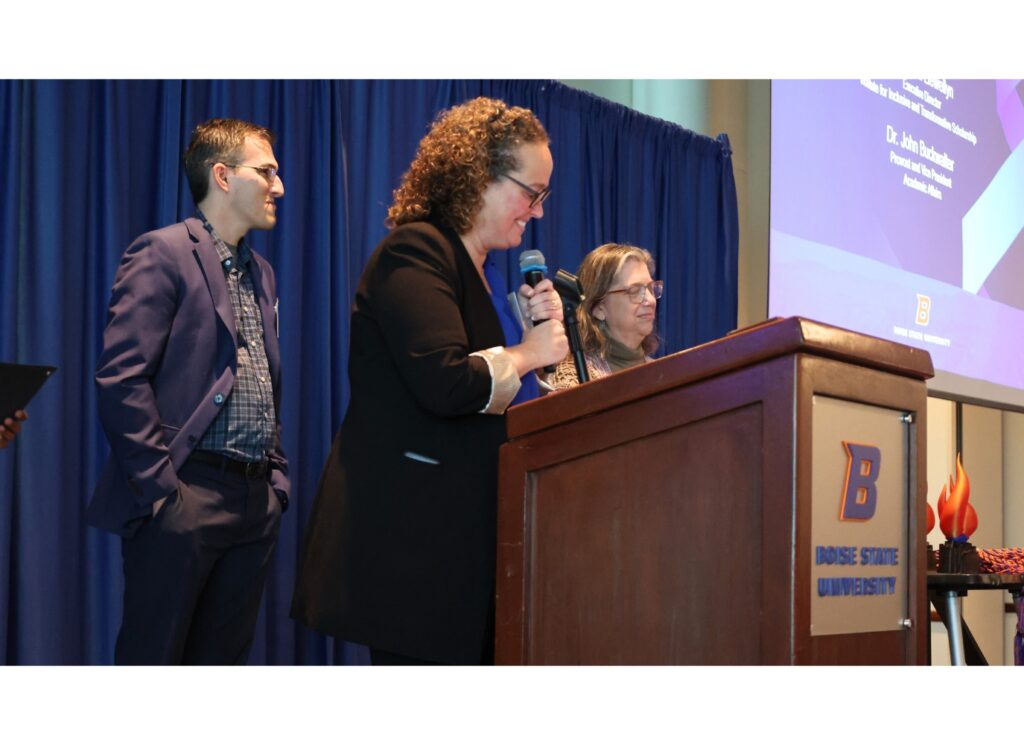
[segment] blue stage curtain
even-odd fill
[[[287,617],[300,544],[324,458],[347,405],[348,315],[362,266],[382,236],[391,195],[437,111],[476,96],[489,95],[534,110],[550,132],[555,167],[544,220],[531,222],[522,247],[543,250],[550,268],[575,269],[588,250],[607,241],[631,242],[651,250],[667,287],[658,312],[664,354],[722,336],[735,326],[738,240],[735,189],[727,137],[711,139],[551,81],[377,81],[0,81],[0,361],[55,364],[60,368],[30,407],[30,420],[13,448],[0,452],[0,662],[7,664],[109,664],[120,619],[122,583],[119,539],[85,526],[83,512],[109,448],[97,418],[93,379],[113,277],[121,254],[136,235],[194,214],[180,160],[194,124],[213,116],[238,117],[267,125],[279,135],[276,151],[286,189],[273,232],[250,234],[251,241],[275,266],[280,294],[284,446],[290,457],[294,496],[284,520],[251,659],[256,664],[365,663],[366,649],[316,635]],[[505,269],[515,274],[519,250],[508,252]]]

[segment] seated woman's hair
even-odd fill
[[[394,201],[388,211],[388,224],[394,226],[433,217],[442,221],[459,233],[467,233],[482,205],[484,191],[490,182],[520,167],[513,152],[519,145],[530,143],[547,143],[549,139],[544,127],[532,112],[525,108],[509,106],[500,100],[481,97],[440,112],[427,135],[421,140],[415,158],[393,195]]]
[[[612,287],[617,273],[631,259],[645,264],[653,277],[656,263],[648,250],[627,244],[607,243],[596,248],[586,255],[578,270],[578,277],[584,289],[586,300],[577,308],[577,314],[582,347],[585,352],[603,354],[607,352],[608,338],[603,322],[597,320],[592,313],[594,307]],[[641,344],[645,354],[652,355],[658,347],[659,339],[653,331]]]

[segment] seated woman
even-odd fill
[[[577,271],[587,299],[577,309],[581,342],[591,380],[649,361],[658,344],[654,329],[657,301],[662,295],[664,282],[651,280],[655,265],[652,255],[644,249],[626,244],[609,243],[596,248],[585,257]],[[559,364],[549,383],[556,390],[573,387],[579,384],[574,360],[569,356]]]

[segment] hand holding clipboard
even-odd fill
[[[26,420],[27,416],[24,410],[28,403],[56,368],[51,366],[27,365],[8,363],[0,363],[0,419],[0,449],[6,448],[20,430],[21,426],[20,422]]]
[[[15,412],[13,417],[6,418],[0,425],[0,449],[5,449],[14,438],[21,428],[20,422],[27,419],[27,413],[23,410],[19,410]]]

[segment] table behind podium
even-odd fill
[[[924,544],[926,379],[934,374],[928,352],[799,318],[775,319],[727,337],[509,410],[509,440],[500,455],[495,660],[500,664],[924,664],[928,626]]]

